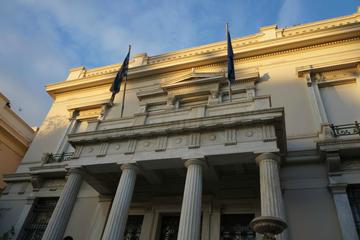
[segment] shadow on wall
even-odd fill
[[[328,121],[336,125],[353,123],[356,121],[360,121],[360,96],[359,92],[360,88],[357,83],[350,83],[348,84],[338,85],[320,88],[320,92],[328,119]]]
[[[55,115],[53,116],[47,117],[41,126],[25,156],[22,162],[40,162],[44,152],[55,152],[57,147],[65,133],[65,131],[69,123],[68,119],[62,115]]]

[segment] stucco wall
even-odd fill
[[[289,225],[289,237],[293,240],[304,240],[302,239],[316,240],[320,239],[335,240],[341,239],[341,235],[337,218],[334,202],[328,188],[328,183],[326,166],[322,164],[306,164],[304,165],[295,165],[283,167],[281,171],[281,179],[283,187],[283,196],[285,204],[287,220]]]

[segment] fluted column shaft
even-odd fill
[[[285,221],[285,217],[284,208],[280,184],[279,167],[280,157],[272,153],[264,153],[255,158],[259,166],[260,178],[261,211],[261,215],[253,220],[250,224],[251,228],[258,233],[264,234],[264,239],[280,240],[285,240],[287,237],[286,231],[287,225]]]
[[[76,200],[82,181],[81,170],[77,169],[71,169],[68,176],[67,181],[62,192],[50,219],[44,234],[41,240],[60,240],[62,239],[71,215],[72,210],[75,204]]]
[[[128,164],[121,166],[122,173],[117,189],[110,212],[104,232],[102,240],[122,240],[124,236],[124,233],[128,216],[128,213],[130,206],[133,194],[136,178],[137,173],[137,169],[135,166]]]
[[[256,159],[259,165],[260,175],[260,181],[261,203],[261,215],[264,216],[278,217],[284,220],[284,209],[282,196],[280,184],[279,171],[278,167],[279,157],[274,154],[268,153],[261,155]]]
[[[177,240],[197,240],[200,238],[201,214],[202,190],[202,173],[203,161],[196,159],[186,160],[185,165],[187,168],[187,172],[184,191],[183,195],[183,199],[178,233]]]

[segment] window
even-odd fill
[[[221,217],[220,236],[220,240],[255,240],[256,236],[254,232],[249,228],[249,224],[254,217],[254,214],[222,214]]]
[[[141,215],[129,215],[128,218],[124,236],[124,240],[138,240],[140,239],[141,229],[143,221],[143,216]]]
[[[35,200],[34,205],[32,211],[29,216],[29,220],[28,218],[22,237],[19,239],[28,240],[41,240],[52,214],[58,200],[57,198],[39,198]]]
[[[349,185],[347,189],[347,192],[349,200],[353,215],[354,219],[358,234],[360,234],[360,184],[357,184],[353,185]]]
[[[356,82],[347,82],[337,85],[325,85],[323,88],[319,83],[320,92],[328,119],[328,121],[336,125],[353,123],[355,120],[360,121],[360,104],[359,89]]]
[[[316,114],[319,114],[319,119],[321,123],[331,123],[337,125],[352,123],[357,120],[359,120],[360,114],[359,106],[360,108],[359,95],[360,83],[358,79],[358,70],[356,67],[344,68],[340,69],[340,66],[333,66],[330,68],[339,68],[338,70],[330,70],[320,69],[314,70],[306,74],[307,81],[311,91],[310,91],[313,98]]]
[[[178,231],[180,219],[180,216],[168,215],[164,215],[166,216],[162,216],[161,221],[160,235],[159,240],[176,240],[177,238]]]

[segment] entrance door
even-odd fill
[[[177,238],[178,231],[180,219],[180,216],[168,215],[164,215],[163,217],[162,215],[161,221],[160,236],[159,240],[176,240]]]
[[[141,215],[129,215],[128,218],[126,227],[124,235],[124,240],[138,240],[140,239],[141,229],[143,221],[143,216]]]
[[[220,238],[220,240],[255,240],[256,236],[254,232],[249,228],[249,224],[252,219],[254,218],[254,214],[222,214],[221,217]]]

